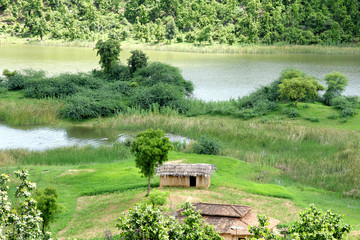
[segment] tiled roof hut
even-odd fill
[[[190,187],[197,187],[208,188],[210,185],[210,179],[212,172],[216,170],[215,166],[211,164],[164,164],[156,169],[157,173],[160,177],[160,187],[167,186]]]
[[[249,238],[251,234],[248,229],[248,226],[254,226],[258,225],[257,215],[251,211],[251,207],[247,206],[224,204],[198,203],[192,204],[196,207],[196,211],[201,210],[201,214],[205,219],[208,224],[215,226],[216,231],[226,240],[237,240]],[[269,229],[273,229],[280,223],[277,219],[270,218],[270,222]],[[177,212],[177,218],[181,219],[185,218],[180,215],[182,209]]]

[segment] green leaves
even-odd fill
[[[131,152],[135,155],[135,159],[136,167],[140,168],[140,172],[144,177],[148,178],[148,195],[150,192],[150,179],[155,173],[155,168],[159,166],[164,162],[168,160],[168,153],[173,147],[169,140],[165,135],[162,130],[153,130],[152,128],[144,132],[140,132],[136,137],[136,140],[132,142],[131,147]]]
[[[127,240],[196,240],[219,240],[223,239],[215,230],[213,226],[207,224],[199,212],[196,212],[194,207],[189,203],[184,204],[184,210],[181,215],[186,217],[183,224],[180,224],[172,215],[165,216],[162,207],[155,207],[151,205],[141,204],[136,204],[133,209],[130,209],[128,213],[119,218],[119,222],[117,226],[121,232],[120,236]]]
[[[99,62],[105,73],[110,72],[111,68],[119,59],[120,52],[121,50],[119,41],[113,39],[109,39],[105,41],[99,40],[96,44],[95,48],[97,51],[97,55],[100,55],[100,60]]]
[[[342,220],[341,216],[333,213],[329,210],[324,213],[321,209],[317,209],[314,204],[311,204],[309,208],[299,213],[300,220],[298,221],[289,228],[289,233],[292,233],[295,239],[308,240],[317,240],[340,239],[345,239],[346,234],[350,232],[350,226],[346,224],[344,225],[340,225]]]
[[[40,229],[40,224],[42,223],[42,219],[40,216],[41,212],[37,208],[37,202],[31,198],[31,191],[36,188],[35,184],[28,181],[29,175],[27,170],[24,169],[14,172],[15,176],[21,180],[15,194],[16,204],[14,207],[8,199],[8,192],[7,194],[8,186],[5,184],[9,181],[9,177],[5,174],[0,174],[0,239],[16,239],[20,240],[31,239],[50,239],[50,233],[42,233]]]

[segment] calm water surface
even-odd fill
[[[278,78],[280,73],[284,68],[292,66],[318,78],[323,79],[326,74],[330,72],[337,71],[343,73],[348,76],[350,80],[345,92],[346,95],[360,95],[360,55],[331,55],[309,54],[209,54],[145,51],[151,61],[158,61],[168,63],[180,68],[185,78],[191,81],[195,84],[194,97],[205,100],[225,100],[245,95],[253,91],[258,87],[269,83]],[[98,67],[98,59],[94,50],[89,48],[56,47],[38,46],[16,45],[0,45],[0,73],[6,68],[12,70],[31,68],[44,70],[51,74],[57,74],[63,72],[68,72],[89,71]],[[121,53],[121,62],[125,63],[130,54],[128,50],[124,49]]]
[[[89,145],[98,146],[102,144],[110,144],[116,142],[123,142],[128,139],[132,139],[135,135],[134,133],[125,133],[111,129],[92,127],[69,127],[64,129],[60,128],[43,127],[29,128],[13,128],[0,124],[0,150],[9,149],[19,149],[17,148],[40,151],[53,148],[66,147],[76,145],[82,146],[85,145]],[[170,134],[166,134],[170,141],[173,142],[178,141],[188,143],[193,140],[184,137]]]

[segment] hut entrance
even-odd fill
[[[190,187],[196,187],[196,176],[190,176]]]

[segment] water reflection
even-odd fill
[[[133,139],[136,134],[124,133],[111,129],[92,127],[81,127],[83,126],[69,127],[64,129],[58,128],[43,127],[39,128],[13,128],[0,124],[0,149],[19,149],[38,150],[42,151],[47,149],[72,146],[77,145],[79,146],[88,145],[98,146],[102,144],[110,144],[116,142],[124,142],[128,139]],[[192,140],[184,137],[170,134],[166,134],[172,142],[179,141],[188,143]]]

